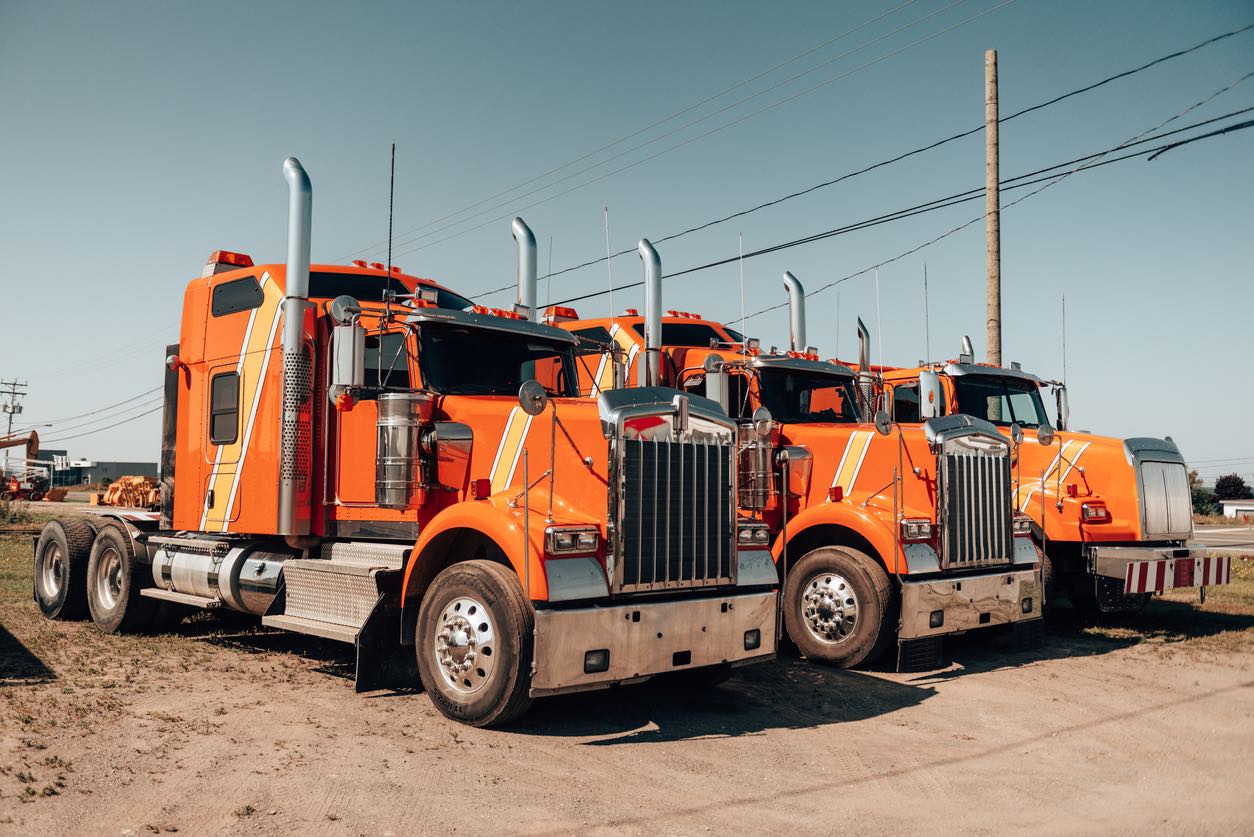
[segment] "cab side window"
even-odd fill
[[[210,442],[216,445],[232,444],[237,440],[239,425],[239,373],[232,372],[214,376],[211,381],[210,390]]]
[[[902,423],[918,423],[920,419],[919,398],[919,389],[917,384],[901,384],[894,386],[892,391],[893,397],[892,407],[894,421]]]

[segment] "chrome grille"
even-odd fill
[[[1003,444],[979,448],[970,444],[971,436],[956,439],[952,449],[947,445],[939,457],[938,480],[939,504],[938,518],[941,524],[942,568],[957,569],[1009,562],[1013,556],[1011,482],[1009,456]]]
[[[618,576],[620,592],[630,592],[726,584],[734,582],[734,510],[732,503],[731,446],[701,442],[622,439],[621,563]]]
[[[1185,465],[1176,462],[1142,461],[1138,465],[1139,479],[1139,492],[1142,514],[1143,530],[1146,538],[1165,537],[1188,537],[1192,531],[1192,502]]]

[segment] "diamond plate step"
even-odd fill
[[[262,624],[266,626],[352,644],[356,643],[359,630],[341,625],[332,624],[309,618],[285,615],[270,615],[262,617]]]
[[[395,570],[401,569],[411,550],[411,546],[391,544],[335,542],[323,543],[320,554],[322,559],[343,565],[351,564],[360,566],[385,568]]]

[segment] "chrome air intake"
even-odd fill
[[[431,396],[425,392],[381,393],[378,402],[375,498],[380,507],[395,509],[417,508],[420,504],[420,490],[423,483],[420,456],[423,428],[430,414]]]
[[[1132,438],[1124,440],[1125,456],[1136,471],[1142,535],[1145,540],[1182,540],[1192,536],[1192,499],[1184,460],[1175,444],[1169,440],[1148,438]]]

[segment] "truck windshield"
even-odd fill
[[[956,411],[989,421],[1000,426],[1007,426],[1015,422],[1024,427],[1035,427],[1047,422],[1047,417],[1035,382],[1010,377],[969,375],[952,377],[957,401]]]
[[[859,421],[853,381],[850,377],[800,370],[763,368],[759,371],[760,395],[763,406],[767,407],[776,421],[783,423],[851,423]]]
[[[419,360],[424,386],[443,394],[516,396],[523,380],[538,380],[551,396],[575,396],[577,383],[572,347],[566,343],[540,337],[492,329],[428,323],[419,328]]]

